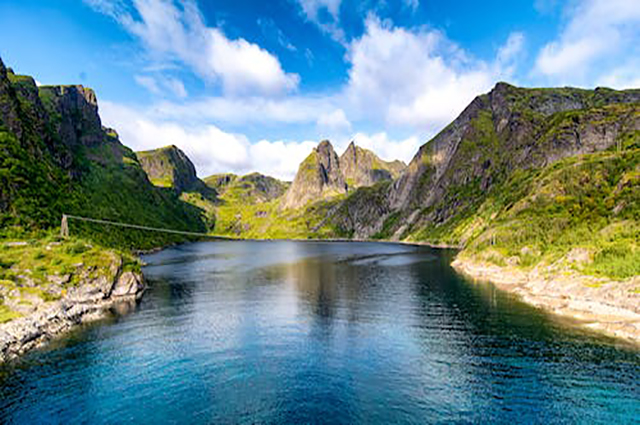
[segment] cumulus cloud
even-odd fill
[[[195,72],[206,79],[219,81],[225,93],[231,95],[239,95],[247,93],[269,95],[282,94],[297,88],[300,76],[284,71],[277,57],[260,47],[241,38],[234,40],[228,39],[220,29],[206,26],[194,0],[186,0],[178,5],[172,0],[134,0],[133,4],[138,20],[121,0],[84,0],[96,10],[114,18],[130,33],[139,39],[153,58],[164,60],[178,61],[188,66]]]
[[[122,142],[136,151],[153,149],[169,145],[175,145],[182,149],[194,163],[199,176],[204,177],[215,173],[230,172],[241,174],[257,171],[286,180],[292,179],[300,162],[308,155],[317,143],[316,141],[274,141],[262,140],[252,143],[245,135],[226,131],[216,126],[207,124],[193,125],[186,125],[178,121],[154,119],[143,111],[111,102],[101,102],[101,115],[106,126],[117,128]]]
[[[366,21],[366,30],[362,37],[352,42],[349,49],[349,58],[351,65],[346,93],[350,102],[359,113],[371,114],[373,118],[383,119],[387,124],[398,126],[410,126],[415,128],[432,130],[449,122],[477,95],[490,89],[497,79],[509,78],[514,69],[513,60],[522,47],[523,39],[522,34],[512,34],[504,46],[499,49],[495,61],[489,63],[471,58],[469,54],[447,38],[442,32],[422,27],[415,30],[394,27],[381,21],[376,16],[369,16]]]
[[[320,131],[337,132],[351,130],[351,124],[347,118],[343,109],[337,109],[329,113],[326,113],[320,116],[317,122],[317,125]]]
[[[640,37],[640,8],[637,0],[589,0],[573,4],[565,12],[568,17],[567,22],[557,38],[543,46],[536,59],[535,71],[554,83],[588,84],[597,78],[595,74],[603,75],[611,71],[627,58],[637,57],[639,52],[638,41]]]

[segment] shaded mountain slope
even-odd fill
[[[351,142],[345,151],[340,157],[340,167],[349,189],[365,186],[371,186],[379,182],[386,180],[393,180],[399,177],[406,166],[402,161],[397,161],[388,162],[381,159],[371,151],[360,147]]]

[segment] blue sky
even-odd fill
[[[502,80],[525,86],[640,87],[640,7],[637,0],[515,0],[509,1],[353,0],[4,0],[0,5],[0,57],[17,72],[31,75],[41,84],[83,84],[96,90],[104,123],[117,129],[124,144],[139,151],[176,143],[193,159],[201,177],[216,172],[260,172],[291,179],[299,163],[321,138],[330,138],[339,152],[353,139],[387,159],[410,160],[417,148],[458,115],[471,100]]]

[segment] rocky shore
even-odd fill
[[[621,338],[640,345],[640,275],[624,281],[615,281],[608,279],[582,275],[576,272],[564,270],[551,271],[547,269],[535,268],[528,272],[512,267],[503,267],[459,257],[451,264],[455,269],[475,280],[491,282],[499,288],[518,295],[525,302],[559,315],[576,319],[584,326],[611,336]]]
[[[21,297],[20,305],[27,305],[28,311],[24,311],[21,316],[0,325],[0,362],[7,361],[43,344],[79,324],[102,318],[106,315],[109,309],[121,310],[135,304],[141,297],[146,287],[141,272],[124,270],[122,258],[113,254],[109,266],[101,273],[97,273],[94,267],[80,267],[77,271],[79,282],[72,286],[67,285],[71,276],[50,276],[47,293],[57,292],[59,295],[52,300],[43,299],[37,296],[31,296],[26,304]],[[17,289],[4,289],[3,297],[6,304],[11,294],[22,293]]]

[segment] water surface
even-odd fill
[[[488,285],[473,284],[460,277],[448,266],[452,252],[391,244],[294,242],[209,242],[179,246],[145,257],[150,289],[134,312],[82,328],[42,350],[32,352],[16,364],[0,368],[0,423],[138,423],[359,423],[363,424],[420,423],[632,423],[640,418],[640,355],[637,350],[561,322]]]

